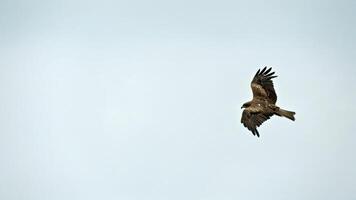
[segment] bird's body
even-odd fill
[[[250,101],[243,104],[242,108],[245,108],[242,114],[241,123],[253,133],[253,135],[257,135],[259,138],[259,133],[257,129],[263,122],[267,120],[274,115],[286,117],[294,121],[295,120],[294,116],[295,112],[284,110],[275,105],[277,100],[277,96],[274,89],[273,83],[271,79],[275,78],[274,72],[270,72],[272,68],[267,69],[267,66],[261,70],[263,71],[258,70],[253,79],[251,83],[251,87],[253,94],[253,99]]]

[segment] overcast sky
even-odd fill
[[[356,71],[356,1],[268,1],[159,1],[111,1],[75,0],[59,1],[37,0],[0,0],[0,199],[13,200],[215,200],[247,199],[251,200],[356,199],[356,137],[355,133]],[[256,71],[265,65],[273,67],[279,77],[274,81],[280,107],[296,112],[296,122],[274,116],[259,128],[260,138],[255,137],[240,124],[241,105],[252,97],[249,84]]]

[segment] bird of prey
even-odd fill
[[[247,129],[251,131],[253,135],[260,136],[257,128],[264,122],[274,115],[285,117],[291,120],[295,120],[294,116],[296,112],[289,111],[282,109],[275,105],[277,100],[277,96],[275,92],[272,79],[278,76],[274,76],[275,72],[271,72],[272,68],[267,69],[265,66],[262,70],[259,69],[255,75],[251,83],[251,87],[253,94],[253,99],[250,101],[243,104],[241,108],[245,108],[242,113],[241,122]]]

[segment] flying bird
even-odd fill
[[[262,70],[259,69],[255,75],[251,83],[251,87],[253,94],[253,99],[250,101],[243,104],[241,108],[245,108],[242,113],[241,122],[247,129],[251,131],[253,135],[260,136],[257,128],[264,122],[274,115],[285,117],[291,120],[295,121],[295,112],[290,111],[282,109],[276,106],[277,96],[273,84],[272,79],[278,76],[274,76],[275,72],[271,72],[272,68],[267,69],[265,66]]]

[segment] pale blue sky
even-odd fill
[[[356,71],[356,5],[355,1],[171,1],[38,1],[0,0],[0,200],[94,200],[98,199],[117,200],[234,200],[239,199],[296,200],[305,199],[342,200],[356,199],[356,137],[355,133]],[[296,112],[296,122],[274,117],[260,127],[261,138],[255,137],[240,124],[240,106],[251,98],[249,84],[257,69],[266,65],[273,67],[279,77],[275,81],[279,106]]]

